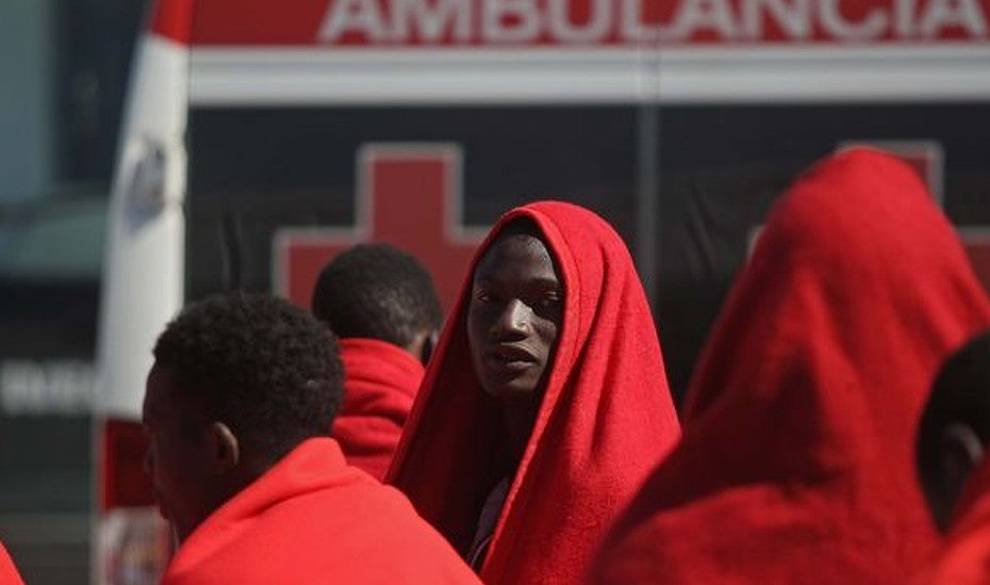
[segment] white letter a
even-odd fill
[[[386,32],[379,9],[378,0],[332,0],[319,32],[319,39],[324,42],[333,43],[337,42],[348,31],[363,33],[370,42],[379,42],[385,40]]]

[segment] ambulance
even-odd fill
[[[990,194],[990,0],[292,0],[159,0],[152,2],[135,55],[113,189],[101,309],[98,360],[93,583],[153,583],[170,551],[170,538],[155,515],[142,465],[140,408],[155,337],[184,304],[230,288],[276,292],[306,307],[319,268],[339,251],[358,242],[387,241],[418,255],[430,269],[448,308],[484,230],[507,208],[538,198],[555,197],[591,207],[615,225],[632,251],[655,310],[673,387],[683,390],[695,355],[765,211],[797,172],[819,157],[851,143],[869,143],[896,152],[914,165],[962,234],[984,279],[990,273]]]

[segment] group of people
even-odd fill
[[[160,334],[147,384],[142,418],[151,442],[147,463],[162,513],[173,527],[178,547],[162,581],[166,585],[303,583],[509,585],[896,583],[938,585],[990,582],[990,374],[990,304],[953,230],[910,167],[878,151],[854,149],[831,156],[808,170],[776,204],[709,337],[678,419],[668,386],[656,325],[627,247],[609,224],[588,210],[561,202],[535,202],[504,214],[482,243],[451,313],[444,321],[429,277],[410,256],[386,246],[359,246],[335,259],[320,275],[310,313],[272,296],[230,293],[191,304]],[[0,583],[20,583],[13,565],[0,548]]]

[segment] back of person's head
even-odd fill
[[[933,389],[921,421],[917,442],[917,462],[920,479],[933,516],[940,528],[945,529],[949,523],[968,476],[984,457],[986,445],[990,440],[990,331],[973,339],[949,358],[942,367],[934,383]]]
[[[388,245],[375,244],[356,246],[338,256],[322,270],[317,282],[312,299],[312,309],[317,318],[327,323],[340,338],[369,338],[385,341],[408,350],[424,361],[429,352],[430,340],[441,325],[442,311],[431,277],[412,256]]]
[[[208,419],[222,422],[229,427],[245,454],[273,462],[308,438],[328,435],[342,397],[342,370],[333,333],[306,311],[274,296],[236,292],[213,297],[190,305],[161,334],[154,349],[155,368],[167,370],[178,387],[204,409]]]

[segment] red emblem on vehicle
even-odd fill
[[[430,270],[446,309],[451,309],[475,249],[486,231],[483,227],[464,227],[462,215],[463,205],[461,152],[457,144],[368,144],[359,149],[357,165],[356,219],[352,228],[294,227],[280,229],[275,235],[273,254],[273,284],[275,292],[288,298],[300,306],[309,307],[313,289],[320,271],[335,255],[355,244],[365,242],[388,243],[416,256]]]

